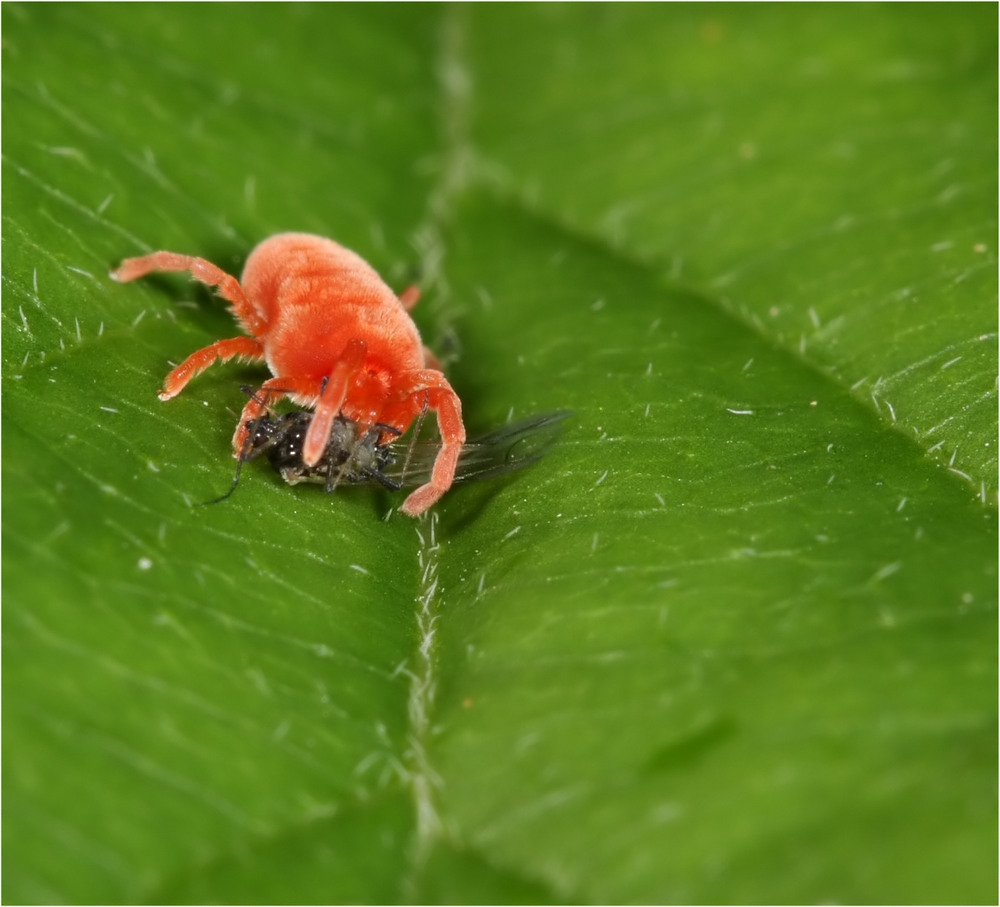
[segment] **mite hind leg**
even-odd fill
[[[166,251],[158,251],[145,256],[126,259],[114,270],[110,272],[110,277],[119,282],[129,282],[155,272],[189,272],[193,278],[204,284],[217,288],[218,295],[231,304],[237,317],[252,335],[258,336],[268,327],[250,302],[237,279],[205,259]]]

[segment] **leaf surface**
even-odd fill
[[[21,902],[988,902],[996,897],[996,8],[976,5],[860,7],[570,6],[176,6],[5,6],[4,284],[5,900]],[[425,290],[414,316],[460,394],[471,435],[539,411],[573,409],[561,443],[526,472],[454,489],[424,522],[389,513],[400,501],[382,490],[288,487],[262,463],[249,464],[234,497],[207,507],[232,481],[229,441],[246,384],[260,383],[263,369],[233,363],[211,369],[168,404],[155,399],[168,363],[236,330],[223,305],[181,276],[115,286],[105,275],[121,258],[160,248],[204,256],[236,274],[256,241],[289,228],[329,235],[362,253],[398,290],[415,279]]]

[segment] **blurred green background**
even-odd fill
[[[992,5],[4,5],[3,116],[4,901],[21,903],[234,902],[326,903],[995,902],[997,870],[997,298],[997,8]],[[568,408],[575,414],[554,452],[524,474],[454,490],[419,523],[392,512],[401,499],[381,491],[290,488],[261,464],[250,464],[234,497],[213,507],[196,506],[229,487],[241,383],[260,383],[266,370],[234,363],[211,369],[166,405],[155,398],[169,364],[236,329],[221,303],[180,275],[116,286],[105,275],[121,258],[161,248],[204,256],[237,275],[255,243],[280,230],[312,230],[358,250],[398,289],[416,279],[425,292],[415,314],[425,340],[442,355],[473,435],[532,412]]]

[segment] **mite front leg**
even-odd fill
[[[243,409],[233,440],[234,457],[240,458],[243,454],[250,432],[249,425],[261,417],[271,404],[291,395],[306,398],[319,395],[321,383],[313,379],[277,377],[266,380],[252,396]]]
[[[409,516],[420,515],[436,503],[450,488],[453,482],[458,459],[466,439],[466,434],[461,414],[461,404],[459,398],[440,372],[425,369],[415,373],[422,385],[419,391],[426,391],[430,408],[437,413],[438,426],[442,439],[442,446],[435,460],[430,481],[417,489],[407,497],[400,509]]]
[[[363,366],[367,351],[367,346],[364,341],[356,339],[349,342],[328,377],[323,389],[303,446],[303,460],[306,466],[314,466],[319,462],[328,443],[334,418],[340,413],[346,399],[350,382]]]

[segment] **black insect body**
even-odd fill
[[[251,460],[263,455],[290,485],[305,482],[322,482],[330,493],[341,482],[352,484],[379,484],[391,490],[398,490],[403,486],[385,473],[395,460],[393,443],[379,441],[385,433],[398,436],[398,432],[387,426],[378,425],[359,435],[358,424],[341,416],[335,418],[328,443],[319,462],[313,466],[305,466],[302,453],[305,438],[313,417],[312,411],[298,410],[289,413],[265,416],[248,423],[248,441],[241,461]]]
[[[329,441],[319,462],[313,466],[305,465],[302,455],[304,440],[313,416],[310,410],[298,410],[268,415],[248,423],[248,439],[240,463],[264,455],[288,484],[311,483],[323,484],[328,493],[341,484],[381,486],[391,490],[422,485],[427,481],[440,448],[441,440],[398,440],[387,426],[377,425],[360,435],[357,423],[339,416],[335,420]],[[507,425],[462,446],[454,481],[461,483],[498,477],[527,467],[541,458],[556,441],[569,412],[559,411],[530,417]]]

